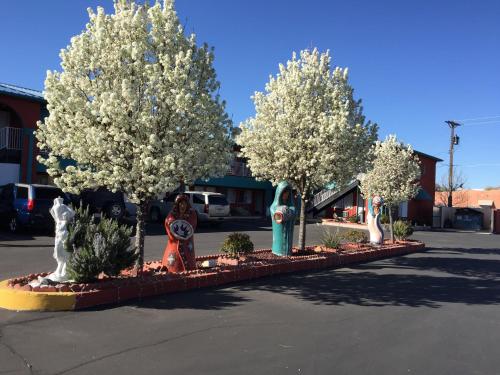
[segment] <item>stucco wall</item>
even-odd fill
[[[22,182],[34,182],[36,175],[36,142],[33,135],[33,132],[36,128],[36,122],[41,119],[42,104],[34,100],[30,100],[22,98],[5,95],[0,95],[0,103],[7,106],[18,115],[21,121],[20,127],[24,129],[22,142],[23,146],[20,173],[18,180]]]
[[[12,183],[19,182],[19,176],[20,166],[19,164],[7,163],[0,163],[0,185],[3,185],[8,183]]]

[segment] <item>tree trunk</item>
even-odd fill
[[[389,211],[390,229],[391,242],[393,243],[395,242],[393,226],[392,206],[389,205],[388,207]]]
[[[136,262],[136,271],[138,276],[142,273],[143,269],[144,259],[144,247],[145,227],[145,223],[147,207],[147,202],[144,201],[136,205],[136,218],[137,222],[136,227],[135,250],[138,255]]]
[[[179,193],[184,193],[186,190],[186,186],[184,180],[185,179],[180,179],[179,184]]]
[[[300,194],[300,214],[299,235],[298,240],[299,248],[300,252],[305,250],[306,230],[306,202],[304,198]]]

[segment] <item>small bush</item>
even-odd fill
[[[358,222],[358,218],[357,215],[353,215],[347,218],[348,222],[352,223],[356,223]]]
[[[368,236],[362,231],[354,230],[350,230],[343,235],[343,237],[347,242],[358,243],[364,243],[368,242]]]
[[[380,223],[383,224],[388,224],[390,223],[390,219],[388,215],[383,213],[382,213],[380,217]]]
[[[405,240],[410,236],[413,234],[413,229],[409,223],[405,221],[399,220],[398,220],[394,222],[393,227],[394,235],[397,240]]]
[[[250,253],[254,250],[254,246],[248,234],[242,233],[232,233],[226,238],[222,246],[221,251],[231,258],[237,258],[241,255]]]
[[[76,212],[73,222],[68,225],[68,237],[65,243],[65,249],[71,254],[68,263],[68,273],[69,277],[77,282],[90,282],[96,280],[101,272],[109,276],[116,276],[123,270],[133,265],[136,260],[137,256],[133,247],[131,247],[130,238],[133,229],[123,225],[120,225],[117,221],[103,217],[98,224],[94,223],[93,218],[87,209],[78,208]]]
[[[339,232],[339,231],[338,227],[335,232],[332,232],[328,230],[324,230],[322,237],[321,242],[324,247],[333,249],[337,249],[340,247],[341,243],[342,237]]]

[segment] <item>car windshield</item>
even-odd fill
[[[58,197],[62,197],[64,198],[65,196],[62,190],[55,188],[47,188],[37,187],[35,190],[35,198],[38,199],[50,200],[54,199]]]
[[[208,196],[209,202],[209,204],[218,205],[228,205],[228,203],[225,197],[224,196],[214,195],[210,195]]]

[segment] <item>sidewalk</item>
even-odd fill
[[[427,226],[418,226],[414,227],[414,231],[450,232],[461,233],[466,233],[487,235],[494,234],[487,230],[476,231],[472,230],[465,230],[450,228],[434,228]],[[322,219],[321,224],[331,226],[337,227],[354,229],[363,230],[368,230],[367,225],[365,224],[351,223],[341,222],[335,221],[331,219]],[[383,224],[384,231],[387,232],[389,231],[389,224]]]
[[[337,227],[354,229],[361,230],[368,230],[367,225],[365,224],[352,223],[344,222],[339,222],[332,219],[322,219],[321,224],[324,225],[333,226]]]

